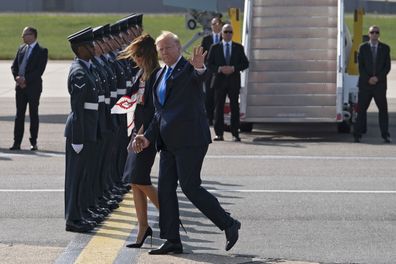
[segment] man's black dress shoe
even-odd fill
[[[37,151],[38,149],[37,145],[35,144],[36,145],[31,145],[30,150],[33,151]]]
[[[17,145],[16,144],[12,145],[9,149],[10,150],[20,150],[20,148],[21,150],[20,145]]]
[[[233,224],[227,228],[225,229],[226,241],[227,239],[226,243],[225,250],[228,251],[234,246],[237,241],[239,237],[239,230],[241,226],[241,224],[239,221],[235,220],[233,220]]]
[[[105,216],[109,215],[111,211],[107,208],[99,207],[101,206],[95,206],[97,207],[92,207],[88,209],[95,213],[104,215]]]
[[[130,184],[126,184],[126,183],[121,186],[126,189],[128,191],[130,191],[132,187],[131,186]]]
[[[119,188],[114,187],[113,189],[109,191],[110,193],[114,195],[118,195],[122,196],[124,194],[123,190],[122,190]]]
[[[181,243],[182,242],[174,243],[173,243],[167,240],[164,244],[163,244],[157,249],[149,251],[149,254],[152,255],[163,255],[171,253],[172,254],[179,254],[183,253],[183,247]]]
[[[123,199],[121,195],[111,194],[112,193],[109,193],[105,194],[105,197],[109,200],[113,200],[117,202],[118,203],[120,203]]]
[[[78,220],[74,221],[67,221],[66,224],[66,231],[82,233],[85,233],[91,231],[93,228],[91,224],[83,220]]]
[[[103,214],[100,214],[96,213],[89,209],[87,209],[86,213],[85,211],[85,216],[84,218],[88,220],[96,222],[98,224],[104,221],[105,217]]]
[[[83,217],[82,220],[83,221],[90,225],[92,229],[96,227],[98,224],[97,222]]]
[[[224,141],[224,140],[223,136],[217,136],[212,140],[217,141]]]
[[[384,137],[383,136],[384,142],[385,143],[391,143],[392,141],[390,137],[388,136]]]
[[[98,201],[100,206],[102,207],[109,208],[111,210],[117,209],[119,206],[117,202],[113,200],[110,200],[104,196],[103,196],[98,199]]]
[[[234,142],[239,142],[242,140],[238,137],[233,137],[232,140]]]

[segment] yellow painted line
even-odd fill
[[[124,199],[118,209],[114,210],[108,219],[102,223],[99,230],[94,234],[90,241],[82,251],[77,259],[75,263],[79,263],[84,264],[89,263],[93,263],[97,264],[102,263],[113,263],[117,256],[119,251],[123,246],[130,234],[137,224],[132,192],[124,195]]]

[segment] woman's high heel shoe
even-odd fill
[[[130,244],[126,245],[126,247],[131,248],[141,248],[147,237],[150,236],[151,246],[152,248],[152,232],[153,234],[151,227],[149,226],[146,230],[144,235],[141,241],[142,242]]]

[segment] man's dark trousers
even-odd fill
[[[372,87],[368,88],[359,89],[358,100],[358,105],[359,107],[357,119],[354,128],[354,135],[357,137],[362,136],[360,135],[366,131],[367,110],[373,98],[379,110],[379,124],[382,138],[389,137],[388,126],[389,121],[388,112],[388,108],[386,96],[386,87],[376,87],[374,84]]]
[[[211,123],[212,125],[214,118],[215,98],[214,95],[214,87],[211,87],[212,81],[212,77],[210,77],[208,81],[205,82],[205,105],[207,116],[210,125]]]
[[[26,89],[17,88],[16,91],[16,108],[17,110],[14,127],[14,144],[19,145],[21,144],[24,132],[25,115],[26,111],[27,105],[29,105],[30,127],[30,134],[31,136],[30,141],[31,145],[36,145],[37,141],[39,125],[39,119],[38,110],[40,97],[41,93],[35,93],[29,94]]]
[[[238,137],[239,135],[239,125],[240,121],[239,117],[240,113],[239,106],[239,96],[240,90],[239,86],[233,84],[234,79],[229,78],[228,76],[224,76],[224,80],[222,84],[217,86],[216,87],[214,92],[215,96],[215,119],[214,128],[216,135],[223,136],[224,132],[224,107],[227,93],[230,101],[231,117],[231,132],[233,136]]]
[[[90,177],[89,173],[92,173],[92,165],[93,159],[91,158],[95,155],[96,147],[96,142],[85,142],[83,149],[78,155],[71,146],[71,139],[67,138],[66,141],[66,166],[65,189],[65,217],[67,221],[71,221],[82,220],[83,215],[83,211],[87,209],[86,200],[88,199],[87,194],[88,188],[92,188],[92,183],[88,186],[88,177]]]
[[[180,239],[179,230],[179,211],[177,195],[176,196],[177,181],[179,180],[182,191],[191,202],[218,227],[223,230],[230,225],[231,218],[220,205],[217,199],[205,189],[201,187],[200,173],[203,160],[209,147],[207,146],[185,147],[174,150],[162,149],[160,156],[160,169],[158,185],[158,192],[160,204],[160,219],[159,223],[161,232],[160,237],[164,239]]]

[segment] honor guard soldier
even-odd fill
[[[127,119],[126,114],[117,114],[118,124],[118,130],[115,137],[115,145],[114,153],[116,160],[115,169],[116,173],[113,179],[114,183],[118,186],[122,186],[121,176],[122,177],[126,159],[127,155],[127,146],[129,142],[127,132]],[[110,26],[110,37],[113,41],[113,43],[118,43],[117,49],[109,53],[110,55],[109,61],[113,64],[116,70],[117,82],[117,101],[123,96],[127,95],[127,84],[132,80],[128,80],[127,77],[125,66],[121,61],[117,60],[117,57],[119,50],[121,44],[119,34],[121,29],[119,23],[115,23]]]
[[[125,17],[121,20],[126,20],[127,22],[128,27],[126,33],[128,37],[130,43],[137,37],[141,35],[142,31],[139,30],[137,25],[139,20],[138,16],[141,16],[141,14],[132,14],[130,15]]]
[[[125,33],[130,42],[131,43],[134,39],[142,34],[142,14],[133,14],[129,16],[128,16],[122,19],[126,21],[126,30],[124,30]],[[127,60],[127,61],[131,66],[134,70],[132,73],[133,76],[136,76],[138,69],[136,66],[135,62],[132,60]],[[139,25],[140,22],[140,27]]]
[[[91,28],[87,28],[67,37],[77,58],[73,62],[70,68],[68,79],[68,90],[70,95],[71,111],[67,119],[65,131],[66,141],[66,164],[65,187],[65,207],[66,231],[79,232],[87,232],[95,228],[96,222],[84,218],[84,214],[87,209],[81,206],[81,201],[87,198],[84,195],[87,189],[87,181],[88,177],[87,173],[91,172],[95,162],[90,158],[94,155],[98,132],[98,91],[91,68],[91,60],[94,52],[92,43],[93,33]]]
[[[98,78],[99,96],[98,98],[99,106],[98,110],[99,114],[99,132],[98,149],[96,153],[96,168],[95,177],[97,178],[95,196],[102,200],[103,197],[108,200],[115,200],[117,203],[123,201],[121,193],[114,193],[112,184],[105,189],[103,185],[103,179],[108,179],[109,165],[106,159],[106,154],[108,151],[110,146],[112,133],[111,128],[111,117],[108,106],[106,104],[106,100],[109,106],[110,98],[106,99],[106,94],[109,94],[109,83],[107,73],[104,67],[99,61],[103,52],[95,40],[97,39],[101,39],[103,35],[103,27],[98,27],[93,30],[94,36],[93,42],[95,49],[95,57],[92,58],[94,75],[95,73]]]
[[[118,129],[118,117],[115,115],[111,115],[110,111],[117,101],[117,78],[114,67],[118,68],[119,64],[115,61],[112,58],[108,53],[112,51],[112,47],[108,40],[108,37],[110,33],[110,28],[109,24],[105,25],[94,29],[94,44],[100,47],[102,53],[100,56],[96,56],[93,62],[98,62],[106,73],[107,77],[107,87],[105,99],[106,110],[108,115],[110,116],[110,125],[112,129],[111,133],[101,138],[105,141],[106,146],[104,148],[105,154],[104,163],[106,175],[102,178],[104,190],[111,193],[121,195],[129,191],[130,188],[124,188],[124,186],[116,186],[113,180],[112,174],[116,172],[115,166],[114,153],[111,151],[117,151],[113,149],[115,134],[115,129]],[[109,59],[112,63],[110,65]],[[114,166],[110,166],[114,163]]]
[[[135,31],[138,32],[135,29],[136,20],[134,16],[134,14],[132,14],[122,19],[127,21],[127,26],[128,26],[126,31],[126,35],[129,41],[129,43],[133,43],[131,42],[138,36],[137,32],[135,35]]]
[[[132,91],[132,87],[133,79],[138,71],[138,69],[134,63],[132,64],[131,65],[130,60],[120,59],[118,59],[122,64],[124,68],[126,83],[127,90],[126,94],[130,95]],[[124,49],[130,44],[129,39],[127,35],[128,27],[128,21],[127,19],[123,19],[117,22],[118,26],[119,24],[120,31],[118,35],[119,37],[122,41],[122,49]],[[120,53],[118,52],[117,56]]]
[[[101,57],[104,53],[104,51],[99,42],[103,37],[103,26],[100,26],[93,29],[94,39],[93,41],[95,49],[95,57],[91,59],[94,66],[94,69],[97,73],[99,77],[101,85],[100,85],[98,101],[99,105],[98,111],[99,117],[99,125],[100,139],[98,143],[98,147],[96,163],[96,174],[98,179],[95,183],[94,197],[100,201],[102,197],[112,184],[108,182],[110,171],[109,163],[107,159],[107,154],[110,147],[112,132],[112,123],[109,105],[110,105],[110,87],[113,76],[111,76],[112,72],[108,72],[104,63]]]
[[[109,86],[110,91],[110,98],[109,111],[111,111],[111,109],[115,104],[117,101],[117,88],[118,83],[116,73],[117,73],[116,68],[113,64],[114,61],[110,55],[110,53],[113,49],[111,45],[109,40],[110,36],[110,24],[108,24],[103,26],[103,34],[102,39],[98,39],[97,42],[102,48],[104,53],[100,57],[101,60],[104,64],[104,66],[107,72],[111,78]]]
[[[135,26],[135,27],[137,31],[137,35],[140,36],[142,34],[143,30],[143,14],[137,14],[133,15]]]
[[[110,211],[110,210],[119,206],[110,207],[105,204],[100,204],[98,198],[103,195],[102,188],[102,181],[101,179],[103,166],[99,166],[103,163],[99,160],[102,158],[103,148],[102,150],[103,142],[103,134],[110,130],[107,120],[105,101],[105,93],[107,82],[106,77],[100,69],[93,64],[95,59],[94,55],[99,52],[99,48],[93,45],[94,48],[91,59],[90,72],[91,76],[94,81],[98,96],[98,131],[96,143],[93,147],[94,149],[89,159],[90,169],[86,175],[87,179],[86,178],[87,186],[83,196],[86,198],[81,201],[81,207],[86,208],[83,212],[85,218],[91,218],[99,224]]]
[[[131,43],[131,40],[128,34],[128,30],[129,26],[128,24],[128,20],[127,18],[123,18],[123,19],[117,21],[116,23],[120,25],[120,31],[119,36],[122,40],[123,44],[122,47],[123,49]]]
[[[141,35],[143,30],[142,25],[142,14],[132,14],[120,20],[125,22],[127,23],[122,26],[124,36],[128,39],[130,44],[137,37]],[[132,83],[134,82],[134,78],[139,70],[136,66],[135,62],[132,60],[126,60],[126,63],[131,67],[132,71]],[[132,94],[131,93],[130,87],[127,92],[128,95]]]
[[[119,26],[103,25],[104,33],[102,40],[102,45],[107,53],[101,56],[102,61],[108,66],[107,70],[111,69],[113,78],[110,88],[110,109],[114,106],[119,98],[126,93],[126,82],[124,70],[121,62],[116,59],[116,52],[119,48],[117,43],[112,36],[112,32],[119,32]],[[111,140],[109,148],[107,161],[111,167],[110,172],[111,172],[109,180],[112,189],[118,190],[124,193],[128,192],[131,189],[123,186],[120,180],[120,171],[118,162],[119,158],[119,147],[120,119],[118,115],[111,115],[113,127],[113,135],[110,140]]]

